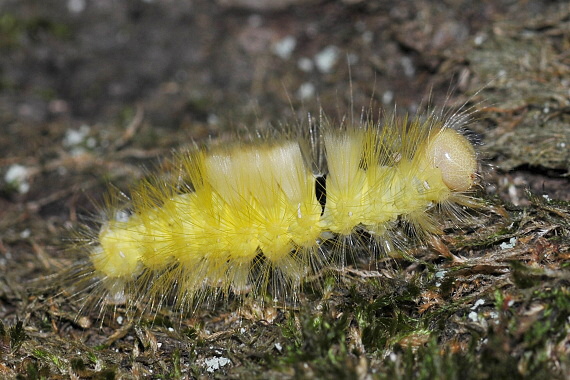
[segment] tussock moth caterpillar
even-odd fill
[[[74,267],[70,278],[79,288],[90,292],[96,302],[125,303],[131,308],[146,304],[155,309],[170,301],[182,312],[211,297],[239,292],[255,296],[268,293],[279,298],[294,298],[305,279],[328,265],[345,265],[348,244],[360,243],[389,254],[406,248],[407,241],[442,233],[437,214],[441,211],[458,214],[463,206],[473,206],[477,203],[469,194],[476,182],[478,167],[477,156],[472,144],[461,132],[470,117],[465,111],[450,114],[434,110],[424,117],[381,117],[378,122],[367,116],[355,125],[334,126],[322,116],[317,122],[309,118],[308,132],[282,131],[268,137],[253,137],[247,141],[197,147],[175,155],[172,161],[177,171],[173,176],[145,181],[132,189],[130,203],[126,208],[117,206],[119,196],[110,194],[106,217],[99,229],[87,234],[88,262]]]

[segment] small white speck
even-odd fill
[[[174,332],[175,331],[174,328],[170,327],[168,329],[169,332]]]
[[[391,91],[385,91],[382,96],[382,103],[385,104],[389,104],[393,101],[394,97],[394,93]]]
[[[516,244],[517,240],[515,237],[511,237],[513,238],[510,238],[509,243],[504,242],[500,244],[500,248],[504,250],[513,248]]]
[[[281,352],[283,348],[282,349],[282,345],[278,342],[274,344],[274,347],[280,352]]]
[[[86,0],[68,0],[67,5],[69,11],[73,13],[80,13],[84,11],[86,7]]]
[[[28,192],[30,188],[30,185],[27,181],[29,174],[29,169],[22,165],[16,164],[12,164],[9,168],[4,177],[5,182],[15,187],[20,194],[24,194]]]
[[[212,357],[214,358],[206,359],[205,362],[207,368],[207,372],[213,373],[213,372],[230,363],[231,363],[230,359],[223,357]]]
[[[122,211],[117,211],[115,214],[115,220],[118,222],[126,222],[129,220],[129,216],[130,217],[128,212],[124,210],[120,210]]]
[[[209,125],[218,125],[219,123],[219,117],[215,114],[209,114],[207,118],[207,121]]]
[[[413,77],[415,74],[416,70],[410,57],[405,56],[401,58],[400,63],[404,71],[404,75],[409,78]]]
[[[246,332],[246,329],[242,327],[241,329],[240,327],[240,333],[243,334]]]
[[[313,98],[316,90],[314,85],[311,83],[307,82],[302,84],[299,88],[297,92],[297,97],[301,99],[302,100]]]
[[[516,187],[514,184],[509,184],[508,187],[508,193],[511,199],[514,204],[518,204],[517,188]]]
[[[474,41],[475,45],[479,46],[486,40],[486,36],[483,34],[478,34],[474,39]]]
[[[162,346],[162,342],[158,342],[157,345],[158,348],[161,348]]]
[[[339,57],[340,53],[339,48],[332,46],[328,46],[314,56],[315,63],[318,69],[323,73],[329,73],[332,69],[336,63]]]
[[[95,148],[97,140],[93,137],[89,137],[86,141],[86,146],[91,149],[94,148]]]
[[[478,314],[475,312],[473,311],[469,313],[468,317],[471,321],[476,322],[478,321]]]
[[[306,57],[302,57],[298,60],[297,64],[298,68],[303,71],[305,72],[309,72],[313,70],[314,69],[314,65],[312,60]]]
[[[485,304],[485,300],[481,299],[478,299],[475,303],[471,308],[473,310],[477,309],[480,306]]]
[[[364,43],[369,44],[373,41],[373,37],[374,35],[372,31],[368,31],[368,30],[362,33],[362,39]]]
[[[551,199],[548,194],[543,194],[542,197],[547,201],[551,201]]]
[[[297,43],[296,39],[292,36],[287,36],[279,41],[273,45],[272,50],[274,54],[285,60],[290,58],[295,48]]]
[[[122,316],[118,316],[116,319],[117,323],[120,325],[122,325],[124,321],[124,318]]]
[[[90,127],[86,125],[81,125],[78,130],[72,129],[67,130],[63,140],[63,145],[65,146],[72,147],[83,143],[86,139],[90,131]]]
[[[397,358],[397,355],[393,352],[392,351],[389,355],[389,357],[392,362],[396,362]]]
[[[31,230],[29,229],[25,229],[20,233],[20,237],[24,239],[25,239],[31,236]]]

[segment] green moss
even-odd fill
[[[329,374],[337,373],[341,374],[354,373],[345,366],[348,354],[346,335],[348,330],[349,316],[343,313],[337,314],[325,307],[322,311],[316,314],[304,312],[297,314],[292,312],[287,319],[286,323],[281,326],[282,336],[288,340],[289,344],[283,348],[284,355],[274,364],[282,369],[293,368],[297,374],[305,373],[309,369],[319,378],[327,378]]]
[[[15,354],[19,350],[22,345],[28,338],[24,330],[23,321],[17,321],[15,325],[7,329],[5,327],[2,321],[0,321],[0,357],[4,354],[10,353],[11,354]],[[8,349],[7,352],[3,350]]]
[[[72,34],[69,25],[46,18],[40,17],[23,18],[9,12],[0,15],[0,48],[14,48],[19,47],[25,37],[33,40],[37,40],[41,34],[48,34],[54,36],[55,38],[65,40],[70,38]]]
[[[33,355],[39,359],[44,361],[49,362],[54,365],[59,371],[63,372],[67,370],[67,365],[66,360],[62,359],[58,354],[52,351],[48,351],[40,349],[36,349],[32,351]]]
[[[44,366],[40,367],[37,362],[29,360],[24,362],[24,367],[23,374],[21,373],[17,375],[16,379],[21,380],[45,380],[50,378],[50,372],[48,367]]]

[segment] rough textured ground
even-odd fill
[[[570,8],[565,1],[414,1],[393,5],[383,1],[337,0],[111,1],[33,1],[1,0],[0,9],[0,191],[0,378],[306,378],[453,379],[506,378],[561,379],[570,377],[570,198],[568,174],[570,170]],[[388,260],[378,263],[378,272],[356,267],[323,276],[324,289],[308,289],[296,307],[225,304],[200,310],[180,323],[166,310],[155,319],[106,318],[101,329],[92,315],[76,320],[77,306],[61,295],[30,291],[29,281],[57,272],[74,260],[74,253],[62,250],[62,241],[101,196],[109,181],[124,189],[144,175],[143,168],[194,140],[225,137],[231,131],[299,120],[321,109],[337,120],[371,104],[413,113],[423,108],[429,95],[435,104],[461,105],[467,100],[480,110],[471,128],[483,144],[479,147],[484,163],[481,195],[489,204],[487,212],[473,216],[462,229],[450,229],[444,243],[462,262],[444,259],[430,247],[418,247],[413,260]]]

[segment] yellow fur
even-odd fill
[[[304,279],[327,262],[330,255],[321,255],[325,241],[344,238],[354,234],[369,234],[380,249],[392,250],[394,231],[400,228],[400,222],[408,222],[420,233],[439,233],[440,227],[432,214],[435,204],[450,205],[453,200],[469,199],[460,194],[473,188],[477,165],[475,151],[467,139],[448,125],[459,124],[457,119],[444,120],[433,114],[424,120],[388,118],[381,124],[367,124],[337,130],[328,126],[315,135],[318,144],[323,144],[327,164],[316,174],[312,169],[322,160],[307,156],[301,148],[307,142],[302,139],[274,138],[269,141],[240,142],[229,146],[194,150],[177,156],[176,163],[187,180],[183,185],[177,180],[158,186],[145,182],[131,192],[133,200],[130,217],[116,209],[117,218],[105,222],[90,253],[94,281],[100,280],[110,297],[140,300],[149,297],[158,298],[158,305],[170,296],[178,306],[185,308],[209,292],[227,294],[231,291],[249,291],[253,294],[266,293],[270,280],[294,294]],[[316,180],[322,174],[326,175],[326,181]],[[321,192],[325,199],[316,199]],[[344,264],[343,257],[336,261]]]

